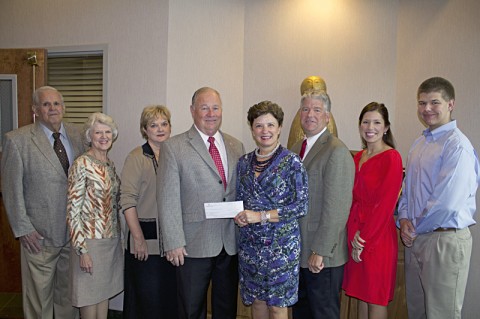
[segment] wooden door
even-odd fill
[[[46,49],[0,49],[0,74],[17,74],[17,80],[18,121],[18,127],[24,126],[33,122],[33,114],[31,108],[31,100],[34,87],[33,80],[35,77],[35,89],[46,84]],[[0,202],[0,292],[21,292],[20,257],[19,252],[20,250],[19,241],[14,238],[9,225],[2,198]],[[27,61],[29,52],[36,52],[38,66],[34,67]]]

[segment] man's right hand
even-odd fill
[[[19,237],[19,239],[23,247],[30,253],[36,254],[40,252],[42,248],[40,241],[44,239],[37,231],[33,231],[33,232],[23,236]]]
[[[416,237],[415,228],[411,222],[410,220],[404,218],[399,221],[400,227],[400,233],[402,241],[406,247],[411,247]]]
[[[188,255],[185,249],[185,247],[182,247],[167,251],[166,254],[167,261],[171,262],[174,266],[180,266],[184,264],[184,256]]]
[[[320,273],[323,268],[324,270],[324,267],[323,256],[321,256],[317,254],[312,252],[308,260],[308,265],[309,271],[311,271],[313,273]]]

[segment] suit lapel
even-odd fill
[[[71,125],[64,123],[65,131],[66,129],[67,136],[70,142],[70,145],[72,149],[74,158],[72,159],[74,160],[79,156],[82,151],[80,148],[82,141],[83,140],[77,140],[79,134],[75,132]]]
[[[188,135],[190,139],[190,143],[192,147],[200,156],[207,164],[218,176],[220,179],[220,174],[219,174],[214,162],[203,140],[198,132],[194,126],[192,126],[188,133]]]
[[[310,163],[322,149],[327,141],[328,141],[330,137],[330,133],[327,129],[325,132],[320,135],[320,136],[314,144],[304,159],[303,163],[307,168]]]
[[[231,182],[235,183],[237,181],[231,181],[231,178],[234,174],[234,170],[236,170],[236,163],[238,162],[238,158],[235,158],[235,154],[233,145],[231,140],[229,136],[222,134],[226,150],[227,156],[228,167],[227,180],[229,186]]]
[[[65,173],[56,154],[45,133],[39,123],[37,122],[32,128],[31,132],[32,136],[32,142],[45,157],[61,175],[66,177]]]

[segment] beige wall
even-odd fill
[[[326,80],[327,90],[332,100],[332,112],[336,120],[340,138],[352,149],[360,149],[356,118],[363,106],[374,100],[383,102],[393,110],[395,94],[397,1],[344,1],[340,0],[306,1],[282,1],[247,1],[245,20],[245,72],[244,85],[245,113],[248,107],[261,100],[270,99],[283,106],[286,116],[282,143],[286,145],[290,123],[299,106],[300,96],[300,84],[305,77],[311,75],[320,75]],[[244,133],[244,141],[249,145],[248,150],[254,147],[247,129]]]
[[[172,109],[173,125],[174,133],[179,133],[188,129],[193,124],[189,108],[194,90],[204,86],[209,86],[218,90],[222,96],[223,108],[223,121],[222,125],[224,130],[240,139],[244,128],[242,111],[243,101],[244,45],[244,0],[207,0],[203,1],[183,0],[176,0],[169,3],[168,47],[167,105]]]
[[[115,118],[120,127],[120,135],[110,155],[120,170],[127,152],[142,142],[138,130],[138,120],[141,109],[149,103],[165,103],[173,112],[173,130],[175,134],[186,130],[192,123],[188,107],[193,90],[206,85],[216,87],[222,95],[224,104],[223,129],[244,141],[247,151],[254,148],[246,122],[246,112],[251,105],[265,99],[275,101],[283,107],[286,115],[282,140],[285,146],[291,121],[298,107],[300,82],[308,75],[319,75],[325,78],[333,103],[332,110],[337,122],[340,138],[352,149],[360,149],[356,121],[361,108],[372,100],[384,102],[390,110],[393,130],[401,152],[405,159],[409,147],[422,128],[415,115],[415,92],[419,83],[428,77],[438,75],[448,77],[457,88],[457,107],[454,113],[460,127],[470,138],[476,148],[480,149],[480,131],[476,124],[480,119],[477,94],[479,82],[480,31],[480,3],[476,0],[274,0],[138,0],[68,0],[0,0],[0,48],[48,47],[104,44],[108,49],[107,112]],[[476,266],[480,261],[480,243],[474,250],[464,318],[474,318],[480,309],[476,296],[480,295],[480,270]],[[476,243],[480,241],[478,226],[473,228]]]

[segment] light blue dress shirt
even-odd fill
[[[421,137],[416,140],[410,149],[406,169],[406,175],[402,195],[399,202],[397,226],[400,219],[405,218],[411,221],[416,230],[417,235],[431,232],[440,227],[462,229],[476,223],[473,217],[476,210],[476,203],[475,198],[478,185],[480,181],[480,166],[477,154],[467,137],[457,128],[456,121],[454,120],[432,131],[426,129]]]

